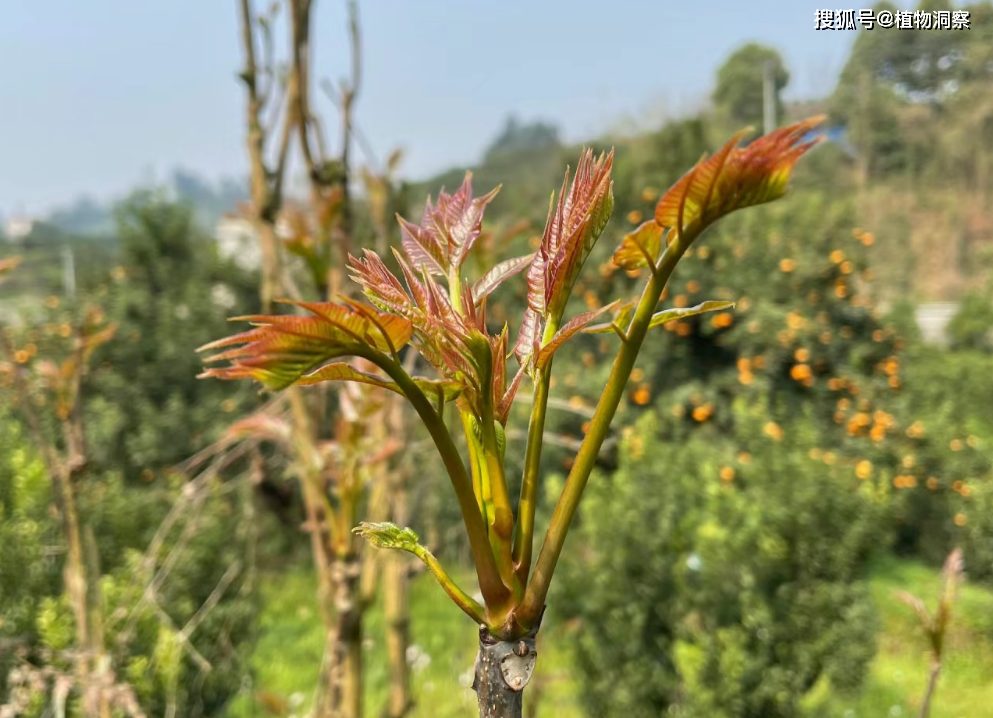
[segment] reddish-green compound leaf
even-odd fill
[[[401,238],[404,252],[414,266],[423,268],[434,274],[443,275],[447,273],[448,258],[447,253],[438,240],[434,233],[425,228],[416,225],[397,215],[398,221],[401,227]],[[432,210],[429,198],[425,212],[428,213]]]
[[[362,342],[366,342],[378,350],[394,354],[411,340],[412,326],[410,321],[402,317],[391,314],[381,313],[357,303],[346,300],[346,304],[323,303],[288,302],[309,311]]]
[[[489,270],[473,285],[472,293],[477,305],[507,279],[517,274],[527,267],[535,255],[531,254],[513,258],[500,262]]]
[[[303,375],[335,358],[376,350],[393,353],[411,339],[412,325],[406,318],[376,312],[368,307],[358,311],[351,305],[330,303],[300,303],[296,305],[311,312],[311,316],[282,315],[246,317],[240,318],[256,325],[253,329],[206,345],[200,351],[224,350],[207,358],[207,362],[230,361],[230,366],[208,369],[201,375],[225,379],[250,378],[259,381],[271,389],[280,390],[299,380]]]
[[[361,259],[351,256],[349,258],[351,277],[362,289],[367,298],[379,309],[397,314],[409,318],[413,305],[410,298],[399,281],[376,253],[370,250],[365,250]]]
[[[527,271],[528,304],[514,352],[522,365],[532,361],[539,337],[543,335],[547,320],[558,321],[571,294],[575,279],[604,229],[613,209],[611,170],[614,153],[601,154],[595,161],[591,150],[587,149],[581,155],[573,182],[569,184],[569,172],[567,168],[557,203],[553,192],[542,240]]]
[[[690,308],[674,308],[661,311],[654,314],[649,324],[649,328],[657,327],[674,320],[687,318],[693,316],[709,312],[720,311],[735,307],[735,302],[731,301],[706,301]]]
[[[627,270],[654,265],[660,252],[664,228],[653,220],[649,220],[624,237],[621,244],[613,255],[613,260],[616,265]]]
[[[512,406],[524,375],[528,372],[526,365],[521,365],[503,395],[498,402],[496,412],[496,418],[501,424],[506,425],[509,415],[510,410]]]
[[[777,130],[754,141],[742,149],[736,146],[748,130],[740,132],[715,154],[702,160],[665,193],[654,210],[657,224],[675,229],[679,234],[697,234],[714,221],[735,210],[772,201],[785,194],[792,168],[800,157],[820,140],[802,141],[824,117],[815,117]]]
[[[538,348],[538,342],[543,322],[537,311],[528,306],[523,316],[517,342],[514,349],[514,353],[521,365],[526,366]]]
[[[614,310],[620,302],[615,302],[607,306],[578,315],[561,327],[547,344],[541,347],[537,356],[536,365],[539,369],[547,365],[556,351],[574,335],[582,331],[596,318],[606,312]]]
[[[540,245],[528,273],[529,294],[528,305],[544,317],[555,315],[559,316],[569,297],[575,279],[609,219],[613,206],[611,171],[614,153],[601,154],[595,161],[591,149],[587,149],[581,154],[571,186],[567,168],[557,203],[553,196]]]
[[[469,334],[475,326],[455,311],[446,293],[423,265],[419,277],[398,252],[397,257],[409,288],[410,295],[374,252],[366,250],[362,259],[350,258],[353,279],[360,284],[371,303],[384,310],[401,317],[411,324],[415,345],[428,362],[440,373],[451,379],[461,376],[466,379],[465,384],[475,379],[476,374],[471,353],[466,345]]]
[[[482,232],[481,225],[486,206],[493,200],[500,188],[496,188],[484,196],[476,198],[472,197],[471,173],[466,173],[465,178],[458,191],[451,195],[441,190],[436,205],[427,200],[421,226],[416,225],[398,216],[402,231],[402,246],[407,257],[414,268],[424,268],[432,274],[447,276],[463,264],[471,248]]]

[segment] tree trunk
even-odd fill
[[[361,718],[363,710],[362,651],[362,615],[363,609],[359,587],[362,566],[354,555],[335,560],[332,568],[335,596],[336,625],[332,638],[334,651],[331,671],[331,701],[335,718]]]
[[[535,633],[515,641],[503,641],[495,637],[484,627],[480,627],[479,648],[476,662],[473,689],[477,694],[480,718],[523,718],[523,692],[533,673],[537,656],[535,645]]]
[[[92,676],[93,660],[90,630],[91,620],[89,601],[90,592],[86,576],[83,544],[71,475],[69,469],[60,469],[54,478],[61,514],[64,535],[67,546],[66,561],[63,574],[66,592],[75,619],[78,656],[75,661],[76,678],[83,693],[82,714],[88,718],[100,718],[99,703]]]
[[[941,665],[940,661],[933,661],[930,670],[928,683],[921,709],[920,718],[928,718],[932,699],[936,688],[941,669]]]
[[[81,707],[83,715],[89,718],[110,718],[110,707],[106,691],[110,657],[105,656],[98,572],[95,556],[95,544],[88,553],[84,538],[84,530],[79,516],[74,482],[83,465],[82,461],[73,456],[57,469],[53,478],[67,545],[67,556],[63,574],[67,594],[76,623],[77,651],[75,662],[75,673],[82,695]]]
[[[407,652],[409,644],[409,613],[408,586],[410,566],[407,554],[399,551],[390,551],[384,558],[383,586],[384,590],[384,609],[387,633],[387,646],[389,673],[389,694],[386,718],[402,718],[408,713],[412,706],[409,669],[407,661]]]

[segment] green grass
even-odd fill
[[[871,587],[882,625],[878,641],[878,651],[861,692],[856,696],[834,696],[815,703],[815,715],[833,718],[907,718],[918,715],[927,680],[929,662],[926,640],[913,610],[893,595],[899,591],[907,591],[921,598],[930,609],[935,608],[940,585],[939,571],[915,562],[888,558],[878,561],[873,567]],[[986,588],[965,584],[953,608],[950,631],[946,643],[946,656],[930,713],[930,718],[982,718],[993,715],[993,592]]]
[[[227,714],[228,718],[245,718],[278,714],[280,708],[289,708],[286,714],[307,715],[323,654],[323,630],[315,602],[316,585],[311,570],[303,566],[266,576],[263,587],[264,608],[259,639],[254,652],[255,685],[245,690],[233,703]],[[420,574],[411,586],[412,642],[424,656],[414,662],[413,689],[417,704],[410,718],[462,718],[476,714],[476,699],[470,687],[476,648],[476,626],[454,606],[428,574]],[[568,679],[567,658],[554,628],[538,640],[540,674],[531,684],[527,699],[558,708],[545,714],[569,718],[581,717],[573,681]],[[388,681],[381,610],[377,604],[366,617],[366,715],[379,716],[386,702]],[[471,585],[472,576],[464,576],[462,585]]]
[[[807,700],[811,715],[820,718],[909,718],[916,716],[927,678],[928,659],[925,640],[911,608],[893,597],[896,591],[908,591],[922,597],[930,608],[935,603],[940,582],[939,571],[916,562],[889,558],[875,562],[870,583],[881,621],[878,652],[859,695],[833,696],[825,685]],[[275,715],[264,704],[288,706],[287,714],[304,715],[312,694],[323,653],[322,627],[314,602],[315,587],[311,572],[303,566],[267,576],[263,588],[265,604],[259,640],[253,658],[257,682],[232,704],[227,718]],[[412,642],[429,657],[414,665],[414,693],[418,704],[411,718],[459,718],[475,715],[475,698],[469,687],[475,652],[475,627],[446,598],[429,575],[418,576],[411,589]],[[993,590],[966,584],[955,605],[945,664],[932,707],[931,718],[982,718],[993,715]],[[577,683],[570,677],[567,629],[551,622],[540,638],[538,671],[525,700],[537,701],[537,715],[576,718],[583,715]],[[386,700],[387,678],[384,654],[382,616],[377,606],[369,613],[367,627],[366,695],[367,715],[378,716]],[[464,585],[471,585],[470,577],[463,577]]]

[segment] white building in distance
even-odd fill
[[[3,228],[3,237],[12,242],[18,242],[22,241],[31,233],[38,223],[36,218],[23,216],[11,218],[5,222]]]
[[[214,235],[221,256],[231,260],[240,267],[247,270],[255,270],[261,266],[261,250],[258,234],[253,222],[246,217],[237,214],[227,213],[220,218],[215,226]]]

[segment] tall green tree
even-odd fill
[[[735,126],[750,125],[761,129],[763,118],[763,98],[766,73],[771,73],[775,99],[776,117],[782,118],[783,108],[780,94],[789,82],[789,72],[781,56],[775,49],[756,43],[749,43],[732,53],[717,72],[717,85],[711,97],[715,105]]]
[[[253,277],[218,256],[213,240],[195,224],[192,209],[152,193],[139,193],[117,211],[120,262],[100,292],[108,319],[118,324],[118,340],[104,349],[100,370],[93,375],[92,400],[86,405],[95,461],[104,469],[120,471],[127,481],[148,481],[218,439],[227,419],[257,402],[252,392],[234,391],[195,380],[199,364],[195,350],[226,325],[225,315],[232,306],[256,307]]]

